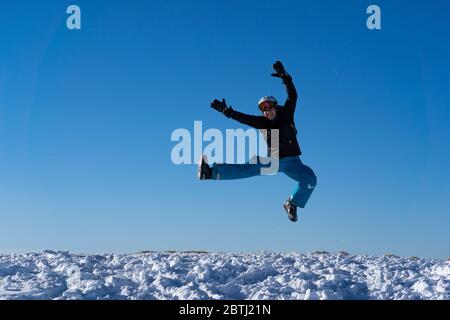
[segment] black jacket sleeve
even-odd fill
[[[286,77],[282,79],[287,91],[287,99],[285,103],[284,108],[285,112],[290,116],[293,117],[296,108],[297,98],[297,92],[292,80],[292,76],[288,75]]]
[[[254,128],[259,129],[266,129],[270,128],[270,120],[262,116],[257,116],[245,114],[234,110],[231,113],[231,118],[243,124],[245,124]]]

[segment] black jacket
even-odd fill
[[[278,106],[276,119],[270,120],[263,116],[257,116],[245,114],[234,110],[231,111],[230,117],[239,122],[258,129],[266,129],[268,130],[262,130],[268,146],[268,152],[269,156],[275,156],[278,152],[275,147],[277,145],[272,146],[271,141],[272,129],[279,129],[279,158],[302,155],[296,136],[297,132],[294,121],[294,116],[297,100],[297,93],[291,77],[287,76],[283,81],[287,91],[287,99],[284,106]]]

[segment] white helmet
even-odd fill
[[[265,96],[261,98],[258,103],[258,106],[262,103],[267,101],[272,102],[275,104],[278,104],[276,98],[272,96]]]

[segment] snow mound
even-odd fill
[[[207,299],[395,299],[450,299],[450,261],[386,256],[380,257],[320,252],[311,254],[289,253],[276,253],[244,254],[189,252],[145,252],[134,254],[79,255],[48,250],[38,253],[0,255],[0,299]]]

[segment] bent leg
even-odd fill
[[[298,161],[291,161],[284,166],[283,171],[286,175],[295,180],[299,182],[293,192],[291,196],[291,202],[297,206],[297,207],[304,208],[310,197],[317,183],[317,178],[315,174],[311,168],[303,164],[299,158]]]
[[[261,164],[254,164],[247,163],[243,164],[214,164],[211,169],[212,169],[212,179],[217,180],[229,180],[242,179],[260,175],[262,166]]]

